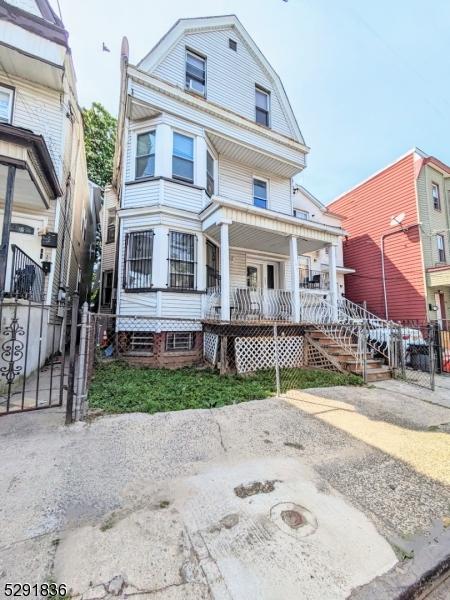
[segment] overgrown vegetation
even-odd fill
[[[107,184],[111,182],[113,173],[113,160],[115,148],[115,142],[117,121],[100,103],[94,102],[90,108],[83,108],[82,112],[84,124],[84,129],[87,165],[89,179],[94,182],[102,188]]]
[[[217,407],[273,396],[276,391],[274,371],[262,371],[247,377],[243,377],[235,375],[221,376],[215,371],[190,368],[174,370],[134,367],[122,362],[112,362],[98,365],[89,392],[89,403],[91,408],[101,409],[108,413],[141,412],[151,413],[190,409]],[[286,381],[295,382],[296,389],[342,385],[361,385],[362,381],[358,376],[315,370],[293,369],[284,372]]]

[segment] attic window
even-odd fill
[[[191,51],[187,51],[186,56],[186,88],[199,94],[205,95],[206,87],[206,59],[203,57]]]
[[[229,48],[232,50],[237,52],[237,42],[234,40],[230,38],[229,39]]]

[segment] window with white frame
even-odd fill
[[[136,150],[135,179],[146,177],[153,177],[155,170],[155,131],[150,131],[137,135]]]
[[[206,180],[206,192],[210,198],[214,194],[215,190],[214,167],[214,158],[208,150],[207,153],[207,157]]]
[[[106,243],[112,243],[115,241],[116,225],[116,213],[115,209],[108,209],[107,218],[107,232]]]
[[[441,210],[440,188],[437,183],[432,183],[432,191],[433,205],[435,210]]]
[[[267,182],[261,179],[253,178],[253,205],[262,208],[267,208]]]
[[[166,334],[166,351],[185,351],[194,349],[195,339],[195,332],[172,332]]]
[[[294,211],[293,212],[295,217],[307,220],[308,218],[309,220],[309,212],[301,209],[294,209]]]
[[[270,93],[262,88],[256,85],[255,88],[255,117],[256,123],[269,127],[270,123]]]
[[[0,123],[11,123],[12,115],[13,104],[14,90],[8,87],[0,86]]]
[[[437,243],[438,259],[439,262],[445,262],[446,260],[445,244],[445,240],[444,235],[441,234],[437,234],[436,239]]]
[[[207,281],[207,288],[212,288],[219,287],[220,283],[219,264],[219,251],[217,246],[211,242],[212,241],[207,240],[206,245],[206,259]]]
[[[131,232],[126,235],[125,244],[125,249],[124,272],[123,282],[126,289],[139,290],[146,290],[151,288],[152,282],[152,266],[153,244],[153,230],[145,230],[147,231]]]
[[[169,236],[169,287],[173,288],[189,290],[195,289],[196,263],[196,235],[174,231],[170,231]]]
[[[175,132],[173,133],[173,148],[172,171],[172,178],[191,183],[194,183],[194,138]]]
[[[192,51],[188,50],[186,52],[186,88],[202,95],[205,95],[206,89],[206,58]]]

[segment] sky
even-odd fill
[[[179,18],[235,13],[281,78],[306,142],[311,149],[307,159],[307,168],[296,178],[325,204],[416,146],[450,165],[450,1],[436,0],[426,3],[421,0],[287,0],[113,0],[59,0],[63,19],[69,32],[77,77],[79,102],[84,107],[97,100],[116,116],[118,107],[120,50],[122,37],[127,35],[130,47],[130,62],[136,64]],[[109,53],[101,51],[103,42],[110,49]],[[50,0],[57,11],[58,0]]]

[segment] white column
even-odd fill
[[[154,228],[153,250],[152,269],[153,267],[152,282],[154,288],[166,288],[168,283],[168,235],[169,231],[168,227],[158,226]]]
[[[230,275],[229,252],[229,222],[222,222],[220,225],[220,254],[221,298],[221,321],[230,321]]]
[[[332,316],[333,320],[337,320],[337,304],[338,300],[337,279],[337,267],[336,252],[337,248],[335,244],[330,244],[328,256],[329,256],[329,274],[330,296],[330,302],[332,306]]]
[[[202,188],[206,188],[206,158],[207,146],[205,138],[197,135],[196,139],[195,158],[194,156],[195,164],[195,168],[194,183]]]
[[[172,177],[172,161],[173,139],[173,135],[171,127],[168,124],[162,123],[157,125],[156,129],[155,146],[155,176]]]
[[[293,322],[300,322],[300,307],[299,266],[298,253],[297,236],[291,236],[289,241],[290,253],[291,277],[291,289],[293,304]]]

